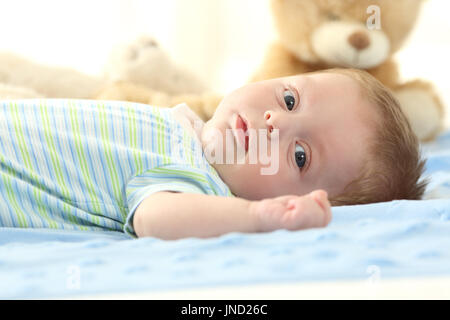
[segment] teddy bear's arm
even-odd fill
[[[273,43],[270,47],[266,53],[261,66],[250,79],[251,83],[252,82],[281,77],[293,75],[307,72],[312,71],[310,67],[298,59],[280,43]]]
[[[210,119],[214,113],[216,109],[223,97],[222,95],[211,92],[200,94],[191,94],[175,95],[170,98],[170,105],[173,106],[180,103],[186,103],[202,120],[206,121]]]
[[[205,121],[209,120],[223,97],[221,95],[213,93],[193,94],[188,94],[170,95],[164,92],[151,89],[125,81],[112,83],[102,88],[94,98],[98,100],[109,100],[128,101],[142,103],[162,107],[172,107],[181,103],[185,103]]]
[[[397,65],[391,58],[376,68],[367,70],[385,85],[390,88],[398,100],[403,111],[406,115],[411,125],[413,130],[420,140],[425,142],[433,140],[442,130],[444,126],[445,108],[436,91],[432,84],[426,81],[417,79],[401,84]]]
[[[443,104],[433,85],[429,82],[419,79],[415,79],[399,85],[394,89],[394,93],[399,101],[402,109],[406,115],[411,125],[413,130],[421,141],[425,142],[433,140],[441,132],[444,127],[445,109]]]
[[[123,81],[118,81],[105,85],[102,89],[98,91],[94,98],[98,100],[106,100],[129,101],[143,103],[148,103],[149,100],[155,95],[154,91],[143,86],[137,85],[129,82]]]

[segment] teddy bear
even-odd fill
[[[116,100],[138,102],[163,107],[171,107],[180,103],[186,103],[205,121],[211,117],[222,97],[212,91],[193,73],[172,61],[169,56],[158,44],[154,39],[148,36],[143,36],[128,44],[116,47],[110,56],[105,68],[105,76],[109,81],[96,92],[94,98],[101,100]]]
[[[148,99],[141,98],[140,91],[148,95],[150,91],[154,100],[158,97],[161,104],[170,97],[188,94],[200,95],[208,89],[204,83],[193,74],[173,62],[169,56],[152,37],[144,35],[131,42],[116,46],[111,52],[101,75],[96,76],[88,75],[70,68],[43,65],[11,52],[0,52],[0,99],[33,98],[59,98],[94,99],[127,100],[148,103]],[[133,88],[133,92],[125,90],[114,90],[118,87]],[[128,96],[124,93],[128,91]]]
[[[12,52],[0,52],[0,99],[41,98],[89,98],[95,96],[96,92],[105,84],[101,78],[87,75],[70,68],[58,67],[44,65],[33,61]]]
[[[165,92],[170,95],[187,94],[185,93],[199,94],[208,90],[205,84],[191,72],[181,66],[174,63],[165,50],[151,37],[144,35],[129,43],[122,45],[116,46],[110,55],[105,67],[104,74],[107,79],[111,82],[119,82],[130,83],[157,91]]]
[[[401,83],[397,65],[392,55],[399,50],[414,26],[424,0],[269,0],[275,28],[277,32],[277,40],[269,46],[261,65],[250,80],[256,81],[304,73],[333,67],[356,68],[366,70],[394,92],[414,131],[421,141],[433,140],[443,127],[444,117],[444,108],[431,83],[423,80],[415,80]]]

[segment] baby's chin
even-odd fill
[[[233,195],[237,197],[253,201],[276,197],[277,195],[269,190],[261,190],[266,188],[261,188],[266,185],[263,183],[255,183],[251,180],[239,177],[233,177],[229,175],[224,174],[224,170],[221,171],[219,166],[218,172],[221,178],[228,187]],[[220,170],[222,173],[222,175],[220,175]]]
[[[247,192],[253,187],[248,184],[249,179],[246,179],[242,169],[244,169],[235,164],[224,164],[210,163],[217,172],[222,181],[227,185],[233,195],[239,197],[248,199],[250,197],[254,197],[254,195]],[[242,167],[242,165],[239,166]]]

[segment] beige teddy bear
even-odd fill
[[[261,66],[252,79],[254,81],[303,73],[333,67],[352,67],[366,70],[391,89],[395,93],[415,132],[422,141],[432,140],[443,128],[444,109],[431,84],[422,80],[416,80],[404,83],[400,81],[397,66],[392,57],[395,52],[399,50],[416,22],[423,0],[271,0],[271,9],[279,39],[269,47]]]

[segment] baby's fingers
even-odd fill
[[[290,225],[290,229],[299,229],[319,227],[325,227],[331,220],[331,206],[327,197],[327,193],[323,190],[316,190],[304,196],[289,200],[287,207],[288,211],[285,222],[286,222]]]
[[[328,225],[332,218],[331,207],[331,205],[328,199],[328,196],[326,191],[322,190],[316,190],[312,192],[311,191],[310,195],[323,210],[324,215],[323,226],[324,226]]]

